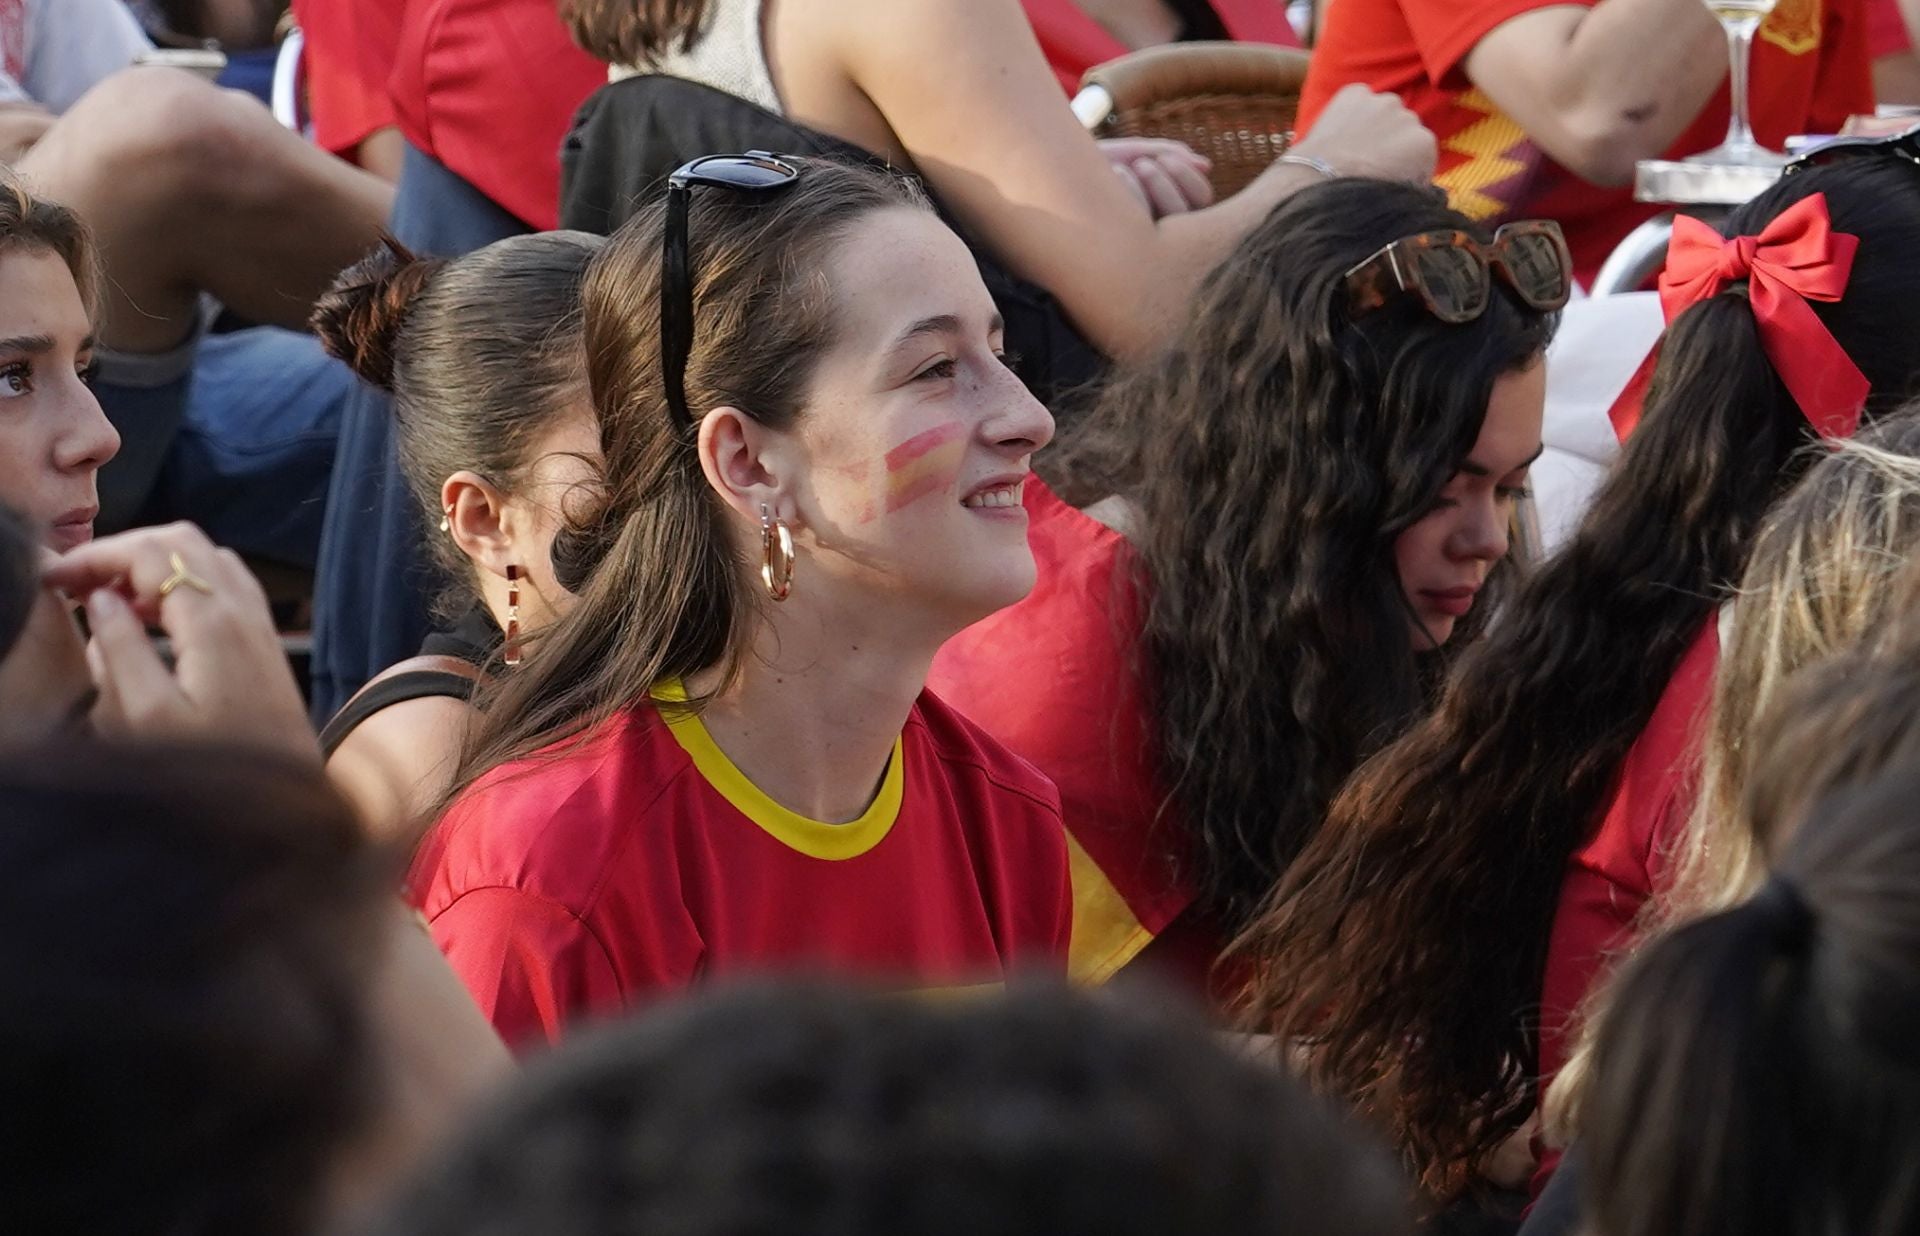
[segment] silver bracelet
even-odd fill
[[[1341,174],[1326,162],[1313,156],[1294,153],[1288,153],[1280,156],[1275,162],[1282,164],[1290,164],[1309,168],[1329,180],[1342,179]]]

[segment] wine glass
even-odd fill
[[[1785,156],[1759,145],[1751,131],[1748,83],[1753,38],[1759,27],[1775,6],[1776,0],[1702,0],[1719,22],[1726,35],[1729,48],[1731,111],[1728,133],[1722,145],[1687,158],[1688,163],[1757,166],[1783,166],[1787,160]]]

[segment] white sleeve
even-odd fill
[[[34,100],[55,113],[62,113],[99,81],[130,65],[135,57],[153,46],[123,0],[29,0],[25,90]]]

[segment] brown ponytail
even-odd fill
[[[672,50],[690,50],[703,33],[711,0],[560,0],[559,11],[579,46],[597,59],[621,66],[648,66]]]

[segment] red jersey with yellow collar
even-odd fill
[[[648,703],[621,713],[564,755],[542,754],[495,769],[460,796],[421,849],[410,882],[436,940],[484,1012],[510,1044],[557,1038],[567,1026],[718,975],[775,972],[827,973],[923,989],[995,984],[1013,969],[1063,969],[1071,922],[1071,896],[1059,802],[1052,783],[929,693],[916,701],[871,807],[856,821],[831,825],[788,812],[753,785],[716,745],[697,715]]]

